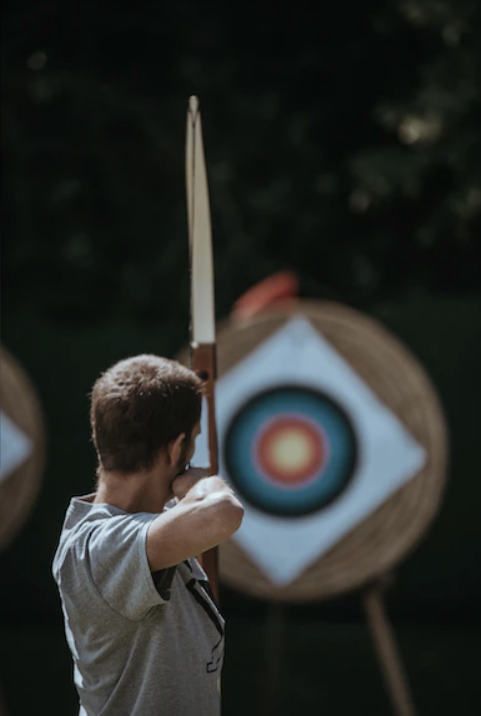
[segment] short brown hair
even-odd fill
[[[180,434],[185,433],[188,439],[200,418],[203,389],[203,383],[195,373],[175,361],[152,355],[139,355],[119,362],[109,368],[95,383],[91,395],[90,417],[93,441],[95,445],[100,465],[105,470],[126,473],[147,470],[152,467],[161,449]]]

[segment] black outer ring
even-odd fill
[[[267,389],[258,393],[241,405],[227,427],[222,447],[223,462],[226,467],[228,478],[243,500],[263,512],[278,516],[298,518],[321,510],[336,500],[352,480],[358,462],[359,448],[358,439],[351,420],[346,411],[326,393],[308,386],[289,384]],[[230,447],[236,431],[237,426],[245,410],[249,409],[251,405],[260,401],[265,397],[280,393],[284,395],[290,392],[297,394],[303,393],[320,398],[329,405],[342,416],[350,435],[352,447],[351,456],[346,472],[346,476],[337,489],[330,496],[315,504],[310,508],[299,511],[290,510],[286,508],[266,509],[265,505],[255,498],[236,477],[231,458],[232,451]]]

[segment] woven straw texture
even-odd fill
[[[9,544],[25,521],[33,506],[40,487],[45,455],[45,434],[42,415],[36,394],[22,367],[3,347],[0,351],[0,402],[2,411],[32,440],[33,449],[27,460],[0,482],[0,551]]]
[[[420,472],[289,585],[281,587],[272,584],[232,538],[220,547],[220,577],[225,584],[260,598],[278,601],[301,602],[331,597],[359,587],[383,575],[404,558],[421,539],[439,508],[444,488],[447,458],[447,432],[443,415],[436,393],[424,369],[403,345],[378,323],[360,313],[339,304],[324,302],[298,302],[292,308],[275,310],[244,323],[227,323],[220,329],[217,341],[219,378],[295,315],[303,315],[338,351],[379,398],[401,421],[420,444],[425,447],[429,459]]]

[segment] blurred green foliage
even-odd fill
[[[304,296],[338,298],[361,307],[414,290],[465,292],[481,285],[481,178],[480,81],[481,77],[480,6],[476,0],[372,0],[368,3],[319,5],[317,10],[237,6],[200,5],[189,0],[168,4],[119,4],[22,0],[5,8],[2,14],[2,209],[4,306],[14,305],[63,322],[100,320],[127,315],[146,322],[168,315],[184,320],[188,309],[187,247],[183,169],[185,116],[188,95],[200,94],[213,215],[218,311],[223,316],[241,292],[269,273],[288,266],[298,272]]]

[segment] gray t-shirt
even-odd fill
[[[73,498],[68,509],[53,564],[53,574],[60,591],[67,640],[74,661],[74,679],[80,700],[80,716],[217,716],[220,712],[220,677],[224,654],[224,621],[212,599],[205,572],[194,558],[172,568],[151,573],[146,554],[145,542],[149,524],[158,515],[150,513],[129,513],[109,504],[94,504],[83,498]]]

